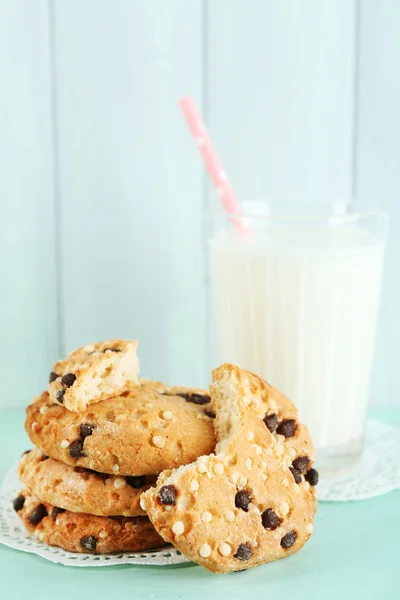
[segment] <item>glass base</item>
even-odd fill
[[[349,471],[361,460],[364,444],[364,438],[351,441],[352,442],[345,446],[340,446],[317,448],[315,450],[316,460],[315,465],[320,474],[321,478],[328,478],[343,474]]]

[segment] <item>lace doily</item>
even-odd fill
[[[396,489],[400,489],[400,429],[372,420],[367,423],[365,449],[361,462],[350,471],[340,476],[320,480],[318,487],[318,501],[340,501],[361,500],[375,497]]]
[[[10,469],[6,476],[0,494],[0,543],[18,550],[36,554],[54,563],[60,563],[67,566],[106,566],[124,564],[162,566],[189,562],[174,546],[168,546],[158,550],[130,553],[121,553],[102,555],[71,553],[57,547],[50,547],[30,536],[27,532],[13,509],[12,502],[21,489],[21,484],[18,478],[17,464]]]

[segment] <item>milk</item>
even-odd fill
[[[262,376],[291,399],[299,409],[300,417],[310,428],[320,463],[340,455],[345,459],[358,454],[362,448],[381,283],[384,243],[376,235],[350,222],[343,227],[312,225],[295,227],[255,225],[251,234],[240,236],[234,231],[222,231],[210,241],[212,285],[219,362],[233,362]]]

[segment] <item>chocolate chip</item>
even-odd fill
[[[94,474],[100,478],[100,479],[105,480],[109,478],[109,475],[107,474],[94,471],[88,469],[89,472],[93,474]]]
[[[48,456],[44,454],[43,453],[40,460],[42,461],[46,461],[45,460],[49,459],[49,456]]]
[[[56,380],[59,376],[58,374],[53,371],[52,371],[49,376],[49,383],[51,383]]]
[[[176,395],[177,396],[181,397],[188,401],[190,396],[188,393],[181,392],[177,392]],[[163,395],[174,395],[165,392]]]
[[[64,400],[64,395],[66,390],[64,388],[57,391],[56,396],[57,401],[63,404]]]
[[[292,463],[292,465],[298,472],[303,473],[306,469],[310,461],[310,459],[306,456],[302,456],[304,457],[299,457],[295,459]]]
[[[75,440],[75,441],[71,443],[69,449],[69,453],[72,458],[78,458],[86,456],[86,455],[83,451],[83,441],[81,440]]]
[[[270,507],[263,512],[261,516],[262,522],[263,527],[268,530],[275,530],[281,523],[280,519],[278,517],[275,513]]]
[[[213,419],[217,416],[216,415],[214,411],[209,410],[205,410],[204,413],[209,417]]]
[[[247,543],[243,543],[238,546],[236,553],[235,552],[234,557],[240,560],[245,561],[251,558],[252,554],[252,550],[249,544]]]
[[[295,481],[297,484],[301,483],[302,479],[301,474],[298,470],[293,467],[289,467],[289,469],[291,472],[293,476]]]
[[[243,490],[242,491],[238,491],[235,496],[235,505],[237,508],[241,508],[243,511],[248,512],[249,505],[250,505],[252,500],[250,495],[247,491]]]
[[[145,484],[145,476],[127,476],[126,479],[127,483],[133,488],[138,489],[144,486]]]
[[[58,514],[66,512],[65,509],[57,507],[53,507],[51,514],[51,517],[53,521],[56,521]]]
[[[82,423],[80,426],[80,435],[82,439],[86,439],[85,438],[90,436],[93,432],[96,427],[97,426],[87,423]]]
[[[97,546],[98,538],[94,536],[84,536],[80,541],[81,546],[85,549],[89,551],[95,551]]]
[[[310,468],[305,475],[305,479],[311,484],[309,485],[316,486],[318,483],[319,479],[319,475],[317,470],[313,468]]]
[[[32,512],[29,516],[29,522],[33,525],[38,525],[48,513],[46,508],[43,504],[39,504]]]
[[[158,493],[158,497],[161,504],[170,505],[175,505],[176,501],[176,488],[172,485],[169,485],[161,487]]]
[[[118,352],[122,352],[122,350],[117,348],[105,348],[103,351],[104,354],[107,351]]]
[[[74,383],[76,379],[76,376],[72,373],[68,373],[62,376],[61,383],[68,388],[72,386]]]
[[[266,415],[264,419],[263,420],[265,424],[271,433],[274,433],[276,429],[277,425],[277,416],[276,414],[272,414],[270,415]]]
[[[297,535],[295,531],[291,531],[284,536],[283,536],[280,543],[281,547],[286,549],[292,547],[295,542],[297,538]]]
[[[279,425],[277,428],[277,433],[286,437],[291,437],[294,435],[296,427],[296,421],[293,419],[284,419]]]
[[[27,450],[23,452],[21,456],[23,456],[31,452],[33,450]]]
[[[194,393],[193,392],[188,399],[188,403],[189,402],[199,405],[203,405],[209,403],[211,400],[210,396]]]
[[[13,507],[16,512],[20,511],[23,507],[25,502],[25,498],[23,495],[19,495],[18,497],[14,499],[13,503]]]

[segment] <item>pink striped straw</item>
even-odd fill
[[[241,208],[234,191],[212,142],[211,138],[204,124],[194,101],[191,97],[183,97],[179,103],[181,109],[202,156],[211,179],[216,187],[221,201],[224,208],[227,212],[239,216],[242,214]],[[242,231],[247,231],[247,227],[243,223],[241,218],[231,218],[237,228]]]

